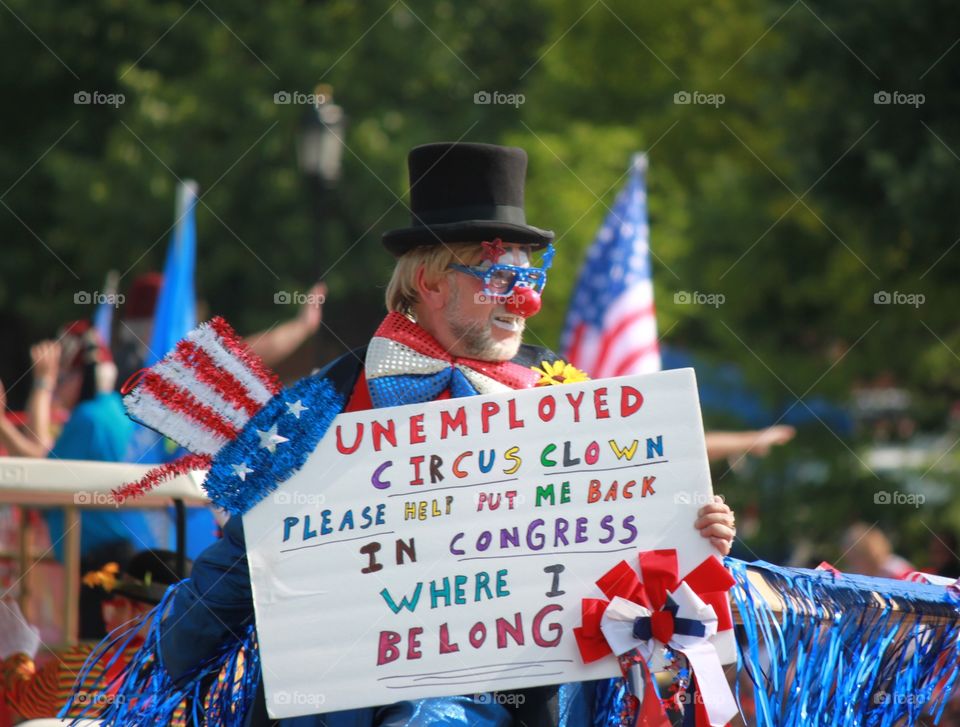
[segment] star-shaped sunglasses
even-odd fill
[[[556,248],[549,244],[543,252],[542,260],[539,267],[525,267],[507,264],[495,263],[489,267],[469,266],[451,263],[450,268],[477,278],[483,282],[485,294],[496,296],[507,296],[518,285],[529,288],[539,293],[544,289],[547,279],[547,271],[551,267]]]

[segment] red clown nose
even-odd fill
[[[541,299],[540,294],[531,288],[523,287],[518,287],[513,290],[506,303],[505,307],[508,313],[526,318],[532,317],[538,313],[541,308]]]

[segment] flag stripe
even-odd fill
[[[125,407],[130,414],[148,426],[175,441],[192,452],[199,454],[214,455],[226,444],[228,440],[216,435],[211,431],[186,417],[170,410],[166,403],[160,400],[150,392],[138,387],[135,391],[124,398]]]
[[[210,320],[210,325],[217,333],[224,348],[233,356],[243,362],[248,371],[254,375],[273,396],[280,391],[281,387],[276,376],[264,366],[258,357],[252,356],[250,350],[224,319],[218,316]]]
[[[178,343],[175,355],[177,360],[192,368],[197,378],[216,390],[227,401],[237,408],[245,411],[252,418],[263,406],[248,395],[242,383],[227,370],[216,366],[209,354],[190,341],[185,339]]]
[[[609,347],[604,366],[595,366],[596,376],[612,376],[624,359],[638,349],[650,346],[656,346],[656,322],[653,316],[647,315],[633,321],[630,326],[622,331]],[[631,373],[643,373],[651,371],[647,364],[643,369],[636,369]],[[657,355],[660,350],[657,346]]]
[[[593,366],[597,376],[602,376],[609,356],[612,348],[625,333],[639,320],[654,315],[652,303],[648,308],[635,311],[622,317],[608,329],[604,331],[597,359]]]
[[[658,345],[654,343],[640,348],[623,358],[613,371],[611,376],[621,376],[642,370],[642,363],[644,358],[656,359],[657,363],[656,367],[650,370],[654,371],[659,369],[659,349]]]
[[[175,359],[168,358],[155,365],[153,371],[170,383],[183,389],[193,396],[198,402],[216,412],[239,432],[249,419],[245,412],[240,410],[197,376],[198,370],[192,368]]]
[[[222,344],[214,329],[206,324],[202,325],[189,334],[189,339],[206,353],[208,354],[217,367],[224,369],[234,376],[243,386],[249,395],[262,406],[271,398],[272,393],[247,367],[245,361],[237,360]]]
[[[581,349],[586,328],[585,324],[581,322],[575,328],[573,332],[571,341],[567,353],[568,360],[576,366],[580,366],[582,362]]]
[[[144,374],[141,385],[144,391],[149,392],[170,410],[191,419],[202,427],[229,440],[234,439],[239,430],[233,426],[217,412],[200,402],[188,391],[169,381],[152,368]]]

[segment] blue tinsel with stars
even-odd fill
[[[328,379],[313,376],[301,380],[273,397],[244,427],[236,439],[228,443],[215,457],[203,487],[213,503],[233,515],[243,515],[301,468],[345,405],[344,399]]]

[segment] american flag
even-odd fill
[[[646,155],[637,155],[633,159],[629,182],[621,191],[589,251],[578,281],[566,319],[562,340],[562,347],[569,362],[596,378],[659,371],[661,366],[658,343],[651,274],[645,181],[647,162]]]
[[[138,481],[125,484],[113,491],[117,502],[142,495],[167,478],[196,469],[208,469],[223,448],[236,441],[248,422],[268,404],[281,388],[279,380],[246,345],[224,319],[216,317],[191,331],[160,361],[141,373],[124,393],[123,404],[131,417],[192,452],[154,468]],[[275,426],[265,431],[257,430],[262,446],[273,453],[276,445],[290,440],[279,435]],[[242,482],[251,471],[243,462],[234,465],[234,471]]]
[[[235,439],[246,423],[281,389],[276,378],[249,349],[223,318],[216,317],[192,331],[159,362],[146,370],[123,400],[126,410],[138,420],[196,454],[214,456],[229,442]]]

